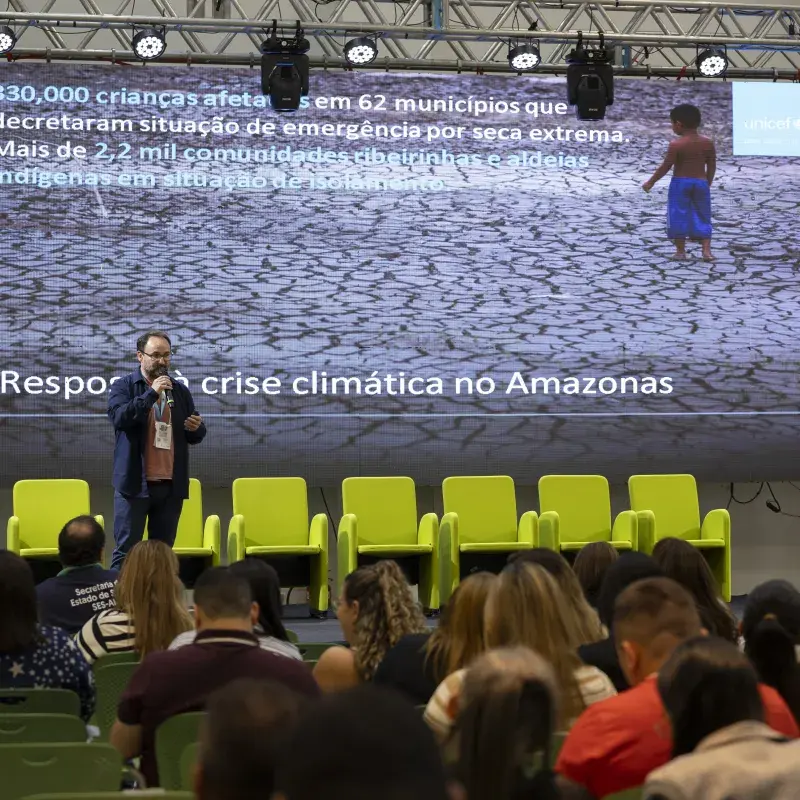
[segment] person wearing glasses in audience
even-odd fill
[[[171,355],[171,340],[165,332],[149,331],[138,338],[135,349],[140,368],[112,383],[109,390],[108,415],[116,431],[113,469],[115,546],[111,562],[111,569],[120,569],[130,548],[141,540],[146,522],[149,538],[163,541],[171,547],[174,543],[183,502],[189,491],[188,445],[201,443],[207,432],[202,419],[197,412],[189,389],[177,381],[173,382],[168,373]]]

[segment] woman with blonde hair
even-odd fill
[[[508,561],[513,562],[519,561],[540,566],[554,577],[562,593],[565,602],[560,611],[569,630],[570,640],[575,648],[606,639],[608,634],[601,622],[597,612],[588,602],[576,575],[569,563],[561,554],[546,548],[534,548],[516,553]]]
[[[526,647],[515,647],[490,651],[479,658],[466,673],[459,710],[444,754],[470,800],[562,800],[588,797],[582,786],[561,786],[550,766],[554,761],[554,735],[559,714],[558,699],[559,693],[553,669],[542,656]]]
[[[159,540],[146,540],[138,543],[131,549],[123,565],[115,590],[116,606],[93,616],[75,636],[76,643],[89,664],[106,654],[135,651],[140,657],[159,650],[166,650],[177,635],[192,628],[192,622],[182,600],[183,586],[180,580],[178,559],[170,547]]]
[[[567,731],[586,706],[617,694],[609,678],[596,668],[584,665],[577,656],[569,627],[562,614],[565,600],[556,580],[542,567],[518,559],[505,568],[491,588],[487,602],[485,621],[486,649],[522,646],[535,650],[552,665],[559,689],[559,717],[556,722],[558,731]],[[457,712],[465,671],[461,670],[452,674],[438,687],[425,711],[425,719],[442,741],[446,738]]]
[[[349,647],[331,647],[322,654],[314,670],[314,676],[323,691],[335,691],[350,688],[358,684],[372,681],[379,665],[388,651],[406,635],[426,631],[426,622],[419,604],[415,601],[408,583],[398,564],[391,560],[382,560],[373,565],[361,567],[347,576],[342,587],[336,614]]]
[[[419,633],[406,635],[388,652],[375,673],[374,683],[397,688],[416,704],[427,704],[439,683],[450,674],[466,666],[485,650],[484,613],[487,597],[496,576],[487,572],[478,572],[468,576],[458,584],[443,612],[438,627],[431,633]]]

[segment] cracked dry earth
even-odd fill
[[[731,94],[727,84],[617,80],[615,103],[597,129],[622,132],[622,143],[440,141],[219,136],[208,146],[322,148],[350,154],[367,147],[506,156],[518,152],[586,156],[588,168],[408,166],[202,164],[133,162],[160,182],[169,171],[297,177],[422,177],[442,179],[445,191],[352,191],[4,187],[0,197],[3,367],[28,375],[114,375],[132,369],[135,335],[150,327],[164,327],[175,336],[176,366],[188,379],[211,432],[203,446],[193,451],[193,473],[213,486],[246,474],[302,474],[313,484],[328,485],[352,474],[411,474],[419,483],[436,483],[448,474],[495,471],[529,482],[545,472],[592,471],[618,479],[639,471],[692,471],[701,479],[794,478],[798,437],[797,272],[800,265],[800,165],[796,159],[731,156]],[[562,102],[564,79],[336,73],[312,76],[313,96],[349,96],[351,112],[311,111],[290,121],[400,123],[479,127],[589,127],[569,116],[407,114],[356,110],[360,94],[384,94],[391,108],[396,97],[472,97]],[[6,394],[0,396],[2,415],[72,413],[90,417],[0,417],[5,451],[0,480],[62,474],[64,457],[82,453],[81,475],[107,480],[113,436],[102,395],[60,398]],[[681,101],[699,105],[720,158],[713,191],[715,264],[703,264],[695,247],[689,261],[675,263],[665,233],[666,178],[647,196],[639,186],[659,164],[669,140],[668,110]],[[365,378],[373,371],[443,377],[448,388],[442,397],[202,395],[203,376],[307,376],[313,369]],[[88,86],[91,92],[124,84],[128,90],[258,91],[255,70],[8,66],[2,71],[5,84]],[[544,377],[671,376],[675,388],[671,395],[505,395],[505,384],[515,371]],[[4,129],[0,140],[83,143],[92,154],[97,140],[151,147],[175,140],[178,148],[207,146],[198,136],[43,132],[16,136]],[[209,119],[215,112],[237,122],[287,120],[262,110],[189,108],[164,111],[117,105],[115,117],[136,120],[155,113],[174,119]],[[0,157],[0,171],[29,168],[120,173],[116,164]],[[454,396],[452,382],[460,376],[493,376],[499,389],[491,396]],[[34,113],[101,117],[109,106],[41,106]],[[32,112],[5,102],[0,109],[18,115]]]

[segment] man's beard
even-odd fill
[[[148,369],[143,367],[144,374],[151,382],[160,376],[168,374],[168,369],[166,366],[159,364]]]

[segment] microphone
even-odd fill
[[[164,393],[165,395],[167,405],[172,409],[174,405],[174,401],[173,394],[171,389],[166,389]],[[159,371],[159,377],[168,375],[168,369],[165,367],[161,367]]]

